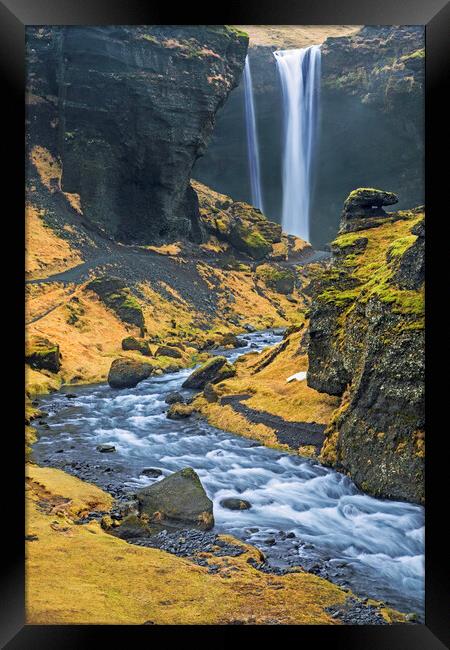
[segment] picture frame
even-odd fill
[[[432,276],[434,262],[440,257],[439,244],[444,245],[436,227],[447,217],[438,210],[439,193],[445,192],[444,170],[436,163],[443,151],[443,135],[445,131],[443,89],[448,84],[450,5],[442,0],[403,0],[398,2],[361,0],[306,2],[248,2],[244,4],[229,3],[223,8],[186,7],[176,12],[159,3],[148,4],[135,0],[84,1],[70,0],[1,0],[0,5],[1,53],[7,144],[3,150],[7,158],[7,179],[5,186],[14,219],[12,223],[13,253],[8,275],[15,280],[7,285],[8,318],[13,317],[14,346],[7,345],[11,357],[8,381],[10,421],[5,439],[8,479],[8,522],[3,559],[0,636],[3,648],[79,648],[113,640],[117,643],[130,642],[130,632],[135,643],[165,641],[175,635],[182,640],[194,642],[204,636],[224,645],[235,642],[239,636],[247,643],[270,636],[279,643],[281,638],[303,644],[320,641],[336,648],[437,649],[447,647],[450,641],[448,621],[448,589],[445,566],[448,556],[445,531],[445,484],[441,477],[446,476],[444,447],[448,437],[444,431],[440,436],[436,415],[445,403],[443,390],[430,390],[436,341],[446,340],[447,336],[432,306],[441,311],[443,307],[435,300],[437,289],[430,281],[427,285],[427,421],[429,430],[434,430],[428,441],[426,482],[427,504],[426,531],[426,623],[422,625],[372,626],[293,626],[271,629],[254,626],[224,627],[219,631],[203,626],[161,628],[136,626],[25,626],[24,580],[24,510],[22,416],[23,375],[17,352],[23,345],[23,319],[24,242],[23,219],[24,161],[23,157],[25,60],[24,35],[26,25],[187,24],[422,24],[426,27],[426,204],[431,224],[427,241],[427,278]]]

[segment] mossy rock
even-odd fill
[[[169,409],[167,413],[167,419],[179,420],[186,419],[192,415],[194,411],[194,407],[191,405],[178,402],[172,404]]]
[[[257,228],[238,219],[232,225],[229,237],[230,243],[236,248],[256,260],[266,257],[272,250],[272,244]]]
[[[143,356],[152,356],[151,349],[150,351],[149,344],[145,341],[143,341],[131,336],[122,339],[122,349],[125,351],[136,351],[140,352]]]
[[[152,373],[153,367],[148,363],[140,362],[133,359],[125,358],[118,358],[113,361],[108,374],[108,382],[111,387],[116,388],[132,388],[142,381],[148,378]]]
[[[382,207],[392,205],[398,202],[398,198],[395,193],[373,188],[359,188],[350,192],[344,203],[344,208],[342,214],[341,232],[346,232],[348,221],[355,219],[365,219],[385,217],[388,216]]]
[[[140,512],[146,514],[152,522],[162,523],[179,528],[198,528],[204,530],[212,528],[214,524],[213,509],[213,504],[207,495],[196,472],[191,468],[184,468],[160,481],[137,492],[137,498],[139,502]]]
[[[163,345],[158,347],[155,353],[155,356],[164,356],[178,359],[182,359],[182,353],[178,347],[165,345]]]
[[[182,387],[184,388],[203,389],[208,382],[213,383],[217,376],[220,370],[227,362],[226,358],[222,356],[216,356],[211,358],[198,368],[194,370],[192,374],[183,382]]]
[[[131,293],[124,281],[119,278],[114,277],[104,276],[104,277],[95,279],[87,284],[86,288],[95,292],[108,308],[112,309],[123,322],[137,326],[144,332],[145,327],[145,323],[141,305]]]
[[[26,343],[25,360],[32,368],[39,370],[47,370],[56,374],[59,370],[61,365],[61,357],[59,347],[59,345],[54,343],[43,337],[34,337]]]
[[[149,537],[152,533],[148,525],[148,521],[143,520],[135,514],[130,514],[124,518],[121,524],[116,528],[114,530],[112,534],[122,539],[127,540],[145,537]]]
[[[226,362],[219,370],[215,376],[210,383],[217,384],[236,375],[236,367],[228,362]]]
[[[262,280],[267,287],[279,293],[286,295],[292,293],[295,287],[295,273],[290,269],[286,269],[267,264],[257,266],[256,274],[258,278]]]

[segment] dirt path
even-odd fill
[[[324,431],[327,426],[323,424],[294,421],[288,421],[279,416],[263,411],[256,410],[242,403],[243,400],[249,399],[252,395],[244,394],[230,396],[221,397],[220,404],[231,406],[235,412],[244,415],[246,419],[255,424],[263,424],[275,430],[275,434],[279,442],[287,445],[291,448],[296,450],[301,446],[314,446],[319,452],[325,439]]]

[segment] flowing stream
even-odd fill
[[[321,52],[319,45],[300,49],[278,50],[274,54],[281,82],[282,89],[284,120],[284,139],[282,173],[283,196],[282,213],[282,223],[284,231],[310,241],[310,207],[312,187],[312,176],[318,120]]]
[[[264,213],[261,184],[259,151],[255,113],[253,88],[249,57],[247,56],[245,62],[244,73],[243,77],[244,81],[245,114],[247,141],[247,147],[249,168],[251,187],[252,204]]]
[[[180,390],[186,397],[195,393],[180,388],[190,369],[149,379],[132,389],[115,390],[104,384],[64,389],[77,397],[70,399],[62,392],[43,397],[39,406],[49,414],[43,424],[36,424],[40,437],[33,449],[34,460],[40,464],[61,467],[115,493],[131,492],[156,480],[141,474],[143,467],[161,468],[164,476],[189,465],[195,469],[214,504],[215,528],[251,542],[265,553],[270,564],[281,567],[301,564],[306,568],[322,567],[321,574],[338,583],[348,585],[357,595],[378,598],[406,612],[414,611],[422,618],[424,593],[424,509],[417,505],[373,498],[363,493],[345,476],[308,459],[262,446],[258,442],[216,429],[200,419],[176,421],[167,419],[165,397],[169,391]],[[232,360],[251,350],[258,351],[281,340],[281,333],[270,331],[246,335],[247,348],[224,352]],[[252,503],[251,510],[231,511],[220,506],[220,501],[227,496],[238,496]],[[101,443],[113,443],[117,451],[111,454],[100,454],[95,447]]]

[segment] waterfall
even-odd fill
[[[250,66],[248,55],[245,60],[244,75],[245,116],[246,124],[247,146],[251,189],[252,204],[264,212],[261,187],[259,154],[257,134],[254,104],[253,90]]]
[[[321,54],[319,46],[312,46],[307,48],[275,51],[274,54],[281,81],[284,113],[284,137],[282,175],[283,196],[282,209],[282,220],[283,230],[290,234],[296,235],[307,241],[310,241],[310,206],[312,187],[312,175],[317,128],[319,103],[320,71],[320,62]]]

